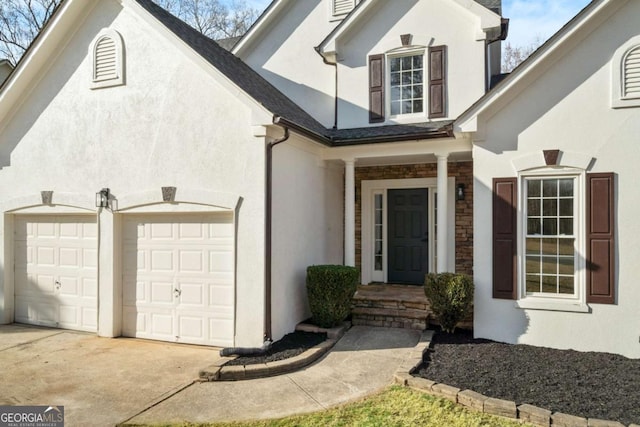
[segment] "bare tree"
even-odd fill
[[[507,42],[504,48],[502,56],[502,73],[509,73],[525,60],[545,42],[539,34],[530,44],[522,46],[513,46],[511,43]]]
[[[33,40],[42,29],[57,7],[61,0],[0,0],[0,58],[7,58],[14,66]]]
[[[197,30],[210,38],[217,39],[232,37],[243,35],[258,17],[259,11],[248,6],[245,0],[233,0],[228,3],[218,0],[153,0],[160,5],[190,25]]]

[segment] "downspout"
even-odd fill
[[[500,32],[497,36],[485,40],[485,64],[486,62],[485,71],[485,92],[488,92],[491,88],[491,73],[489,69],[490,68],[489,47],[492,44],[498,41],[505,41],[508,35],[509,25],[510,20],[507,18],[501,18]],[[498,65],[501,67],[501,64]]]
[[[320,47],[315,47],[316,52],[321,56],[324,64],[334,67],[335,72],[334,87],[335,85],[334,96],[334,121],[333,130],[337,129],[338,119],[338,73],[337,62],[329,62],[324,55],[320,52]]]
[[[232,355],[260,355],[265,353],[271,348],[272,342],[272,223],[273,169],[273,148],[289,139],[290,135],[288,127],[282,126],[284,130],[284,137],[270,142],[266,145],[266,180],[265,225],[265,286],[264,325],[264,343],[262,347],[258,348],[225,348],[220,351],[220,355],[224,357]],[[274,122],[278,121],[275,116]]]

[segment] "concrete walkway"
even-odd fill
[[[195,423],[238,420],[276,418],[321,410],[366,396],[391,384],[395,372],[407,357],[420,338],[420,331],[356,326],[349,330],[329,354],[318,362],[301,371],[278,377],[236,382],[197,383],[177,393],[153,407],[127,421],[132,424],[187,422]]]

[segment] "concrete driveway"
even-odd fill
[[[218,357],[218,349],[153,342],[121,338],[116,339],[100,338],[92,334],[17,325],[1,325],[0,330],[0,405],[56,405],[65,407],[66,426],[106,426],[124,422],[187,387],[197,378],[199,369],[212,364]]]

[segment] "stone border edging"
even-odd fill
[[[550,427],[626,427],[622,423],[604,420],[578,417],[548,410],[527,404],[516,405],[513,401],[491,398],[470,390],[464,390],[419,377],[415,377],[411,374],[422,364],[424,355],[431,346],[434,331],[424,331],[419,342],[414,348],[408,357],[398,369],[394,377],[394,382],[400,385],[420,390],[437,397],[446,399],[474,411],[523,421],[539,426]],[[634,423],[628,427],[640,427]]]
[[[199,372],[199,378],[201,382],[225,381],[236,381],[254,379],[280,375],[292,372],[303,368],[315,362],[329,351],[351,326],[350,322],[345,322],[340,326],[330,329],[322,328],[312,325],[303,323],[296,325],[296,331],[300,331],[327,334],[327,340],[309,349],[297,356],[282,360],[260,364],[225,366],[229,361],[237,359],[234,357],[222,357],[212,365],[204,369]]]

